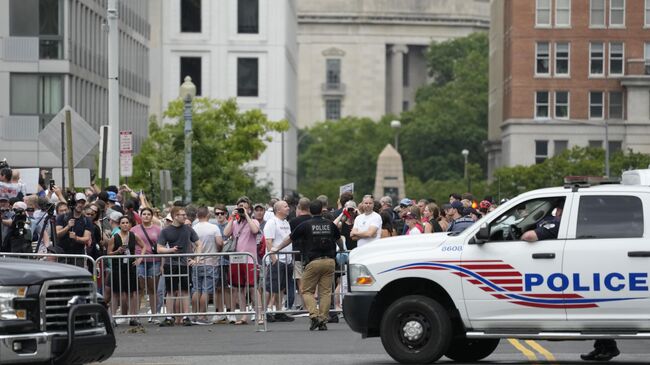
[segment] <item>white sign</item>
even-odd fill
[[[133,166],[133,162],[132,153],[130,152],[120,152],[120,175],[125,177],[129,177],[132,176]]]
[[[24,194],[36,194],[38,191],[38,187],[39,175],[40,171],[39,168],[24,168],[22,169],[17,169],[20,173],[20,182],[24,183],[25,189]]]
[[[74,179],[76,188],[83,188],[90,187],[91,183],[90,178],[90,169],[82,168],[74,168]],[[52,178],[55,182],[55,184],[63,189],[62,183],[62,179],[61,168],[53,168],[52,171]],[[69,185],[67,167],[65,171],[66,175],[66,185]]]
[[[125,130],[121,130],[123,131],[120,131],[120,137],[119,141],[120,147],[120,152],[131,152],[133,149],[133,140],[132,131]]]
[[[350,183],[340,186],[339,191],[339,195],[345,192],[349,192],[354,193],[354,183]]]

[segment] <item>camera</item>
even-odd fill
[[[236,208],[237,213],[241,215],[244,215],[244,208],[237,207],[239,208]]]
[[[353,213],[355,212],[355,208],[351,207],[349,207],[346,209],[348,213]]]
[[[12,228],[16,230],[16,231],[19,236],[23,236],[25,227],[27,220],[27,215],[24,209],[14,209],[14,215],[12,223]]]
[[[5,157],[4,159],[0,160],[0,169],[9,168],[10,168],[10,167]]]
[[[74,191],[68,191],[66,195],[66,201],[68,206],[70,210],[74,210],[76,206],[75,193]]]

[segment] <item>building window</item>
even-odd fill
[[[566,140],[555,140],[554,143],[554,156],[557,156],[564,152],[564,151],[568,149],[568,141]]]
[[[610,154],[611,154],[622,151],[622,141],[609,141],[608,146],[609,144],[609,148]]]
[[[10,5],[10,36],[35,37],[39,37],[39,59],[63,59],[63,6],[61,0],[11,0]]]
[[[409,87],[409,54],[408,52],[403,54],[403,62],[402,73],[403,87]]]
[[[555,48],[555,75],[560,76],[568,76],[570,71],[569,72],[570,58],[569,43],[556,43]]]
[[[535,119],[545,119],[549,118],[549,91],[537,91],[535,94]]]
[[[238,0],[238,33],[243,34],[259,34],[259,0]]]
[[[590,27],[605,27],[605,0],[590,0]]]
[[[201,57],[180,57],[180,82],[183,83],[186,76],[190,76],[192,80],[196,87],[197,95],[202,95],[202,66]]]
[[[237,96],[242,97],[255,97],[259,96],[259,86],[258,63],[258,58],[237,58]]]
[[[538,42],[536,45],[536,75],[540,76],[550,75],[549,58],[549,42]]]
[[[326,102],[325,109],[325,116],[326,120],[339,120],[341,117],[341,100],[339,99],[329,99],[324,102]]]
[[[608,117],[611,119],[623,119],[623,91],[610,91],[609,94],[609,102]]]
[[[589,93],[589,119],[603,119],[603,92],[597,91],[593,91]]]
[[[569,119],[569,91],[555,91],[555,118],[560,119]]]
[[[625,27],[625,0],[611,0],[610,5],[610,12],[609,23],[610,27]]]
[[[645,69],[645,73],[646,75],[650,75],[650,43],[645,43],[644,46],[644,51]]]
[[[544,27],[550,27],[551,23],[551,0],[536,0],[536,25]]]
[[[555,6],[555,23],[556,27],[569,27],[571,24],[571,0],[556,0]]]
[[[181,32],[194,33],[201,33],[201,0],[181,0]]]
[[[609,71],[610,75],[624,75],[624,43],[620,42],[615,43],[610,43],[609,48],[610,53],[609,54]]]
[[[535,143],[535,163],[538,164],[543,163],[548,157],[548,141],[544,140],[536,140]]]
[[[604,75],[604,43],[598,42],[590,42],[590,76],[600,76]]]
[[[63,108],[63,77],[59,75],[10,74],[10,113],[13,115],[34,115],[39,116],[41,121],[40,128],[42,129],[49,120]]]
[[[603,141],[601,140],[589,140],[588,143],[588,147],[593,148],[602,148],[603,146]]]
[[[403,101],[402,104],[402,111],[408,111],[409,109],[409,101]]]
[[[341,78],[340,79],[341,73],[341,59],[326,59],[326,88],[329,90],[336,90],[340,88]]]
[[[645,21],[644,23],[646,27],[650,27],[650,0],[645,0]]]

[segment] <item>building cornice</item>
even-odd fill
[[[489,19],[485,18],[442,15],[427,15],[423,14],[409,15],[368,15],[346,14],[316,13],[303,13],[298,15],[298,21],[299,25],[308,24],[345,24],[368,25],[383,25],[387,24],[410,25],[434,25],[464,27],[472,27],[489,29]]]

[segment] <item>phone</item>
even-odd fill
[[[53,179],[51,179],[49,183],[49,190],[52,190],[54,188],[55,184],[55,180]]]

